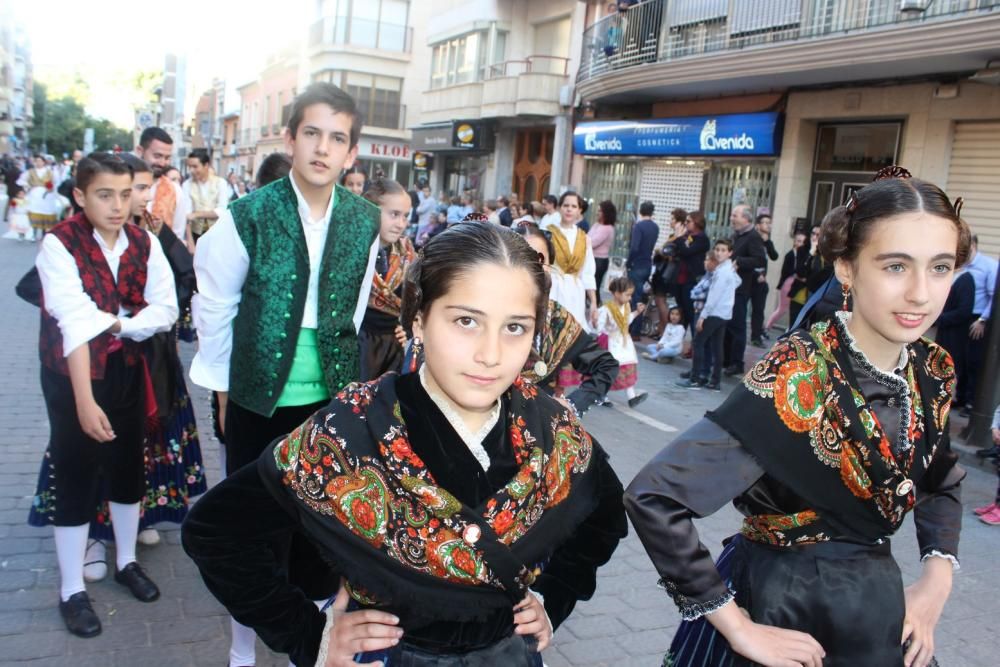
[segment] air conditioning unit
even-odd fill
[[[565,107],[573,106],[574,96],[575,91],[573,84],[568,84],[560,87],[559,102],[560,106]]]
[[[928,9],[933,0],[900,0],[899,12],[906,14],[911,14],[922,13]]]
[[[997,86],[1000,86],[1000,66],[996,67],[989,67],[979,70],[969,77],[969,80],[980,83]]]

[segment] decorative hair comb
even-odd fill
[[[462,222],[488,222],[489,218],[485,214],[474,212],[468,214],[463,218]]]
[[[890,179],[907,179],[912,178],[912,173],[905,168],[897,165],[890,165],[879,170],[872,179],[873,183],[878,181]],[[846,207],[849,213],[853,214],[858,207],[857,191],[853,191],[846,205]]]
[[[956,218],[960,218],[962,208],[964,204],[964,197],[957,197],[953,203],[953,207],[955,214]]]

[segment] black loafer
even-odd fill
[[[88,594],[84,592],[80,592],[73,595],[66,601],[60,601],[59,610],[67,629],[71,634],[84,638],[94,637],[100,634],[102,630],[101,623],[91,604]]]
[[[131,562],[121,570],[115,572],[115,581],[125,586],[129,589],[136,599],[143,602],[151,602],[157,600],[160,596],[160,591],[136,562]]]

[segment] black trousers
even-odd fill
[[[739,288],[735,294],[732,317],[727,324],[726,330],[724,352],[724,366],[729,367],[737,367],[742,370],[744,366],[744,360],[747,341],[747,309],[750,295]]]
[[[51,428],[49,453],[55,477],[53,481],[55,508],[54,526],[77,526],[90,523],[98,507],[101,480],[106,480],[110,501],[123,504],[139,503],[145,492],[144,462],[145,386],[141,365],[126,366],[123,352],[109,354],[104,379],[92,380],[94,398],[106,415],[116,436],[111,442],[98,442],[84,433],[80,425],[70,378],[45,367],[41,367],[41,385]]]
[[[607,272],[610,263],[610,259],[606,257],[602,258],[595,258],[596,269],[595,274],[597,297],[599,303],[601,301],[600,294],[602,280]]]
[[[764,319],[766,301],[769,289],[767,282],[760,282],[755,280],[751,289],[751,340],[759,340],[762,338]]]
[[[717,384],[721,382],[724,335],[727,322],[718,317],[707,317],[703,324],[702,331],[697,333],[693,342],[693,354],[692,377],[707,380]]]
[[[696,324],[695,317],[694,305],[690,295],[693,287],[693,283],[688,283],[675,286],[674,293],[682,313],[685,325],[689,328],[693,336],[696,334],[695,329]]]
[[[225,424],[227,477],[246,465],[253,464],[274,441],[285,436],[308,419],[314,413],[325,405],[326,401],[307,405],[278,408],[270,418],[249,410],[230,400],[227,405]],[[322,559],[317,549],[301,533],[295,532],[289,542],[274,543],[272,547],[275,553],[286,564],[290,582],[298,586],[309,599],[318,600],[332,596],[339,586],[339,576],[335,575]]]

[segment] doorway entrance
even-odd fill
[[[554,128],[518,130],[515,137],[515,155],[512,188],[522,202],[536,201],[548,193],[551,174],[551,165],[554,135]]]
[[[811,185],[808,218],[813,225],[820,223],[828,211],[848,201],[851,194],[869,183],[878,170],[897,163],[902,125],[901,121],[823,124],[818,127],[814,166]]]

